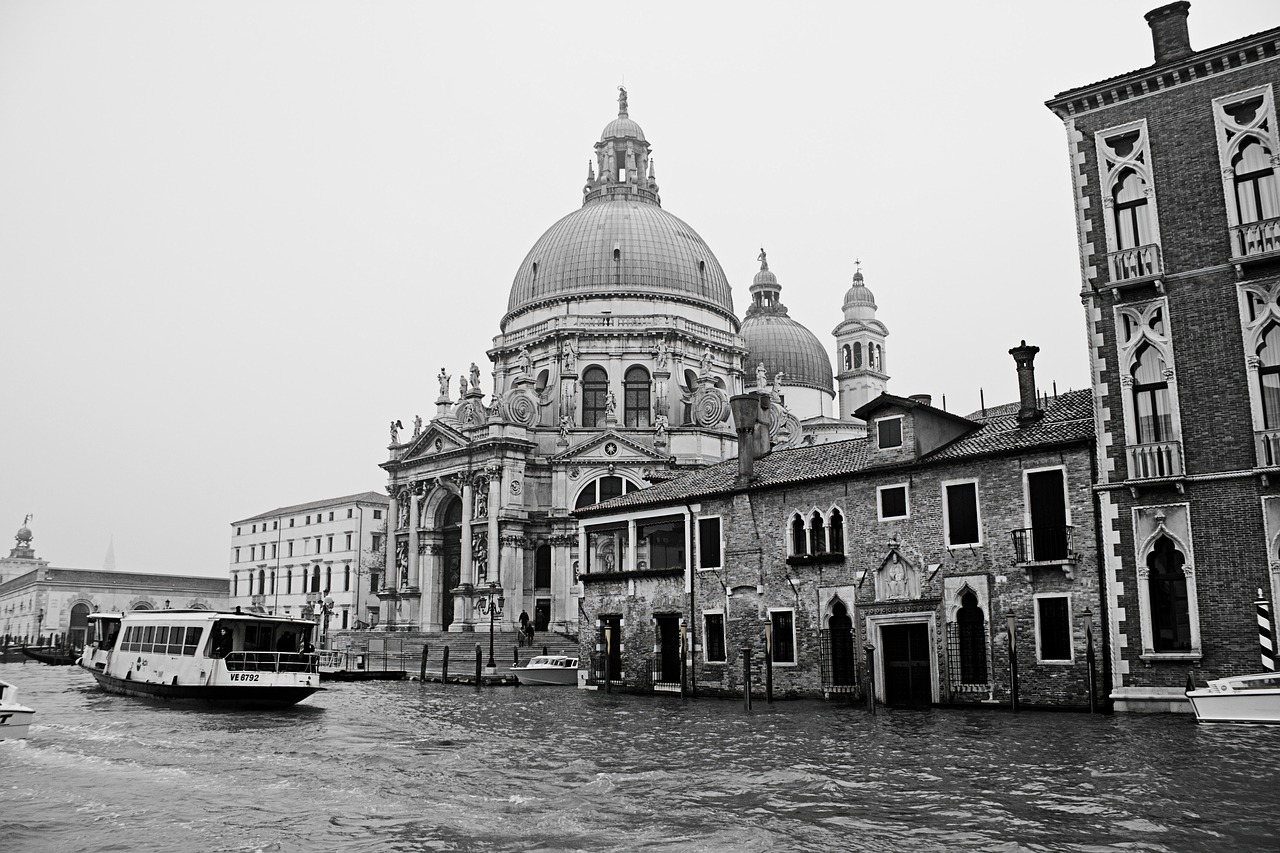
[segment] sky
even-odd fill
[[[762,246],[792,315],[829,346],[857,260],[890,332],[885,352],[892,394],[928,393],[955,413],[1018,398],[1011,348],[1024,339],[1041,347],[1036,374],[1042,391],[1087,387],[1088,365],[1065,133],[1043,102],[1056,93],[1151,64],[1151,35],[1143,16],[1158,0],[1074,0],[1067,2],[654,2],[632,7],[594,3],[262,2],[0,2],[0,540],[31,514],[37,555],[61,567],[100,568],[111,545],[117,569],[213,576],[228,571],[231,522],[289,504],[384,488],[389,420],[433,416],[439,367],[457,377],[472,360],[485,366],[518,264],[546,227],[578,207],[593,143],[615,114],[618,84],[651,144],[664,207],[694,227],[718,256],[743,312]],[[1275,0],[1195,0],[1189,22],[1193,48],[1207,47],[1280,24]]]

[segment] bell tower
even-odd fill
[[[854,411],[885,391],[888,378],[886,363],[885,339],[889,333],[887,327],[876,318],[877,307],[872,292],[866,286],[860,268],[853,275],[852,285],[845,295],[843,305],[844,320],[832,331],[836,341],[837,382],[839,387],[840,418],[844,420],[852,419]]]

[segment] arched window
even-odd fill
[[[1149,217],[1148,199],[1146,193],[1146,184],[1142,177],[1132,168],[1126,168],[1117,175],[1112,190],[1114,223],[1118,250],[1135,248],[1153,243]]]
[[[853,643],[852,619],[845,604],[837,599],[833,603],[828,624],[828,635],[831,676],[831,684],[835,686],[850,686],[856,684],[856,660]]]
[[[1136,427],[1137,443],[1141,444],[1172,440],[1172,421],[1167,382],[1165,375],[1165,361],[1157,350],[1149,344],[1144,343],[1136,352],[1132,368],[1134,409],[1136,417]]]
[[[276,592],[276,573],[273,569],[269,574],[270,584],[270,594],[274,595]]]
[[[851,348],[847,344],[842,347],[842,363],[845,370],[851,369],[853,365],[852,361]]]
[[[960,664],[961,684],[984,684],[988,683],[987,668],[985,616],[978,604],[976,595],[971,590],[965,592],[961,599],[961,606],[956,615]]]
[[[286,594],[292,594],[292,573],[291,569],[286,571]]]
[[[833,509],[830,515],[828,536],[829,540],[829,551],[833,553],[844,553],[844,526],[842,514],[838,509]]]
[[[1257,139],[1251,138],[1242,144],[1232,163],[1235,174],[1235,190],[1240,225],[1280,217],[1280,199],[1277,195],[1277,186],[1271,162],[1271,153]]]
[[[583,376],[583,427],[603,426],[605,422],[606,404],[606,399],[608,392],[608,375],[604,369],[594,365],[585,370]]]
[[[807,539],[803,518],[798,513],[793,516],[791,524],[791,531],[792,553],[795,555],[801,555],[807,553],[806,545]]]
[[[1147,557],[1153,650],[1157,652],[1191,651],[1191,637],[1189,605],[1186,576],[1183,570],[1185,559],[1168,537],[1162,535],[1154,544],[1152,553]]]
[[[1256,353],[1261,362],[1258,371],[1263,413],[1263,428],[1268,430],[1280,428],[1280,325],[1272,323],[1264,331]]]
[[[636,486],[620,476],[609,475],[598,478],[587,485],[578,496],[575,505],[575,510],[636,490]]]
[[[233,572],[231,576],[232,586],[232,597],[238,596],[238,573]]]
[[[648,428],[651,424],[650,383],[649,374],[643,367],[633,366],[626,371],[624,378],[624,424],[629,427],[638,428]]]
[[[327,566],[325,570],[325,580],[324,591],[327,593],[332,590],[332,567]]]
[[[318,564],[313,567],[312,582],[312,587],[311,592],[320,592],[320,567]]]
[[[863,351],[861,342],[855,342],[853,346],[853,366],[855,369],[863,367]]]
[[[810,519],[809,539],[810,547],[809,552],[815,554],[822,553],[827,551],[827,547],[824,521],[822,516],[818,511],[814,511]]]
[[[882,347],[878,344],[874,345],[875,353],[875,360],[874,369],[884,373],[884,367]]]
[[[258,595],[265,595],[265,570],[259,570],[258,577]]]
[[[535,552],[535,569],[534,588],[539,589],[546,589],[551,587],[552,550],[550,545],[543,544],[538,546]]]
[[[343,591],[350,591],[351,567],[348,565],[344,567],[343,586]]]

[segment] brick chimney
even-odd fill
[[[1011,349],[1009,353],[1014,357],[1018,373],[1020,400],[1020,407],[1017,417],[1020,426],[1027,426],[1042,418],[1044,413],[1037,405],[1037,396],[1034,369],[1034,359],[1040,348],[1028,345],[1024,339],[1019,346]]]
[[[1190,3],[1185,0],[1180,0],[1148,12],[1145,17],[1152,31],[1155,59],[1155,64],[1159,65],[1182,58],[1194,52],[1190,45],[1187,21]]]

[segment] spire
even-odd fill
[[[109,540],[108,548],[104,556],[102,568],[106,571],[114,571],[116,568],[116,560],[114,552],[114,538],[112,534]]]
[[[589,183],[595,181],[594,164],[589,160],[588,167],[587,180]]]
[[[587,184],[584,188],[584,204],[604,198],[660,204],[653,162],[649,155],[650,147],[640,126],[629,117],[628,94],[625,86],[618,86],[618,115],[606,125],[595,147],[595,162],[594,175],[589,164]]]

